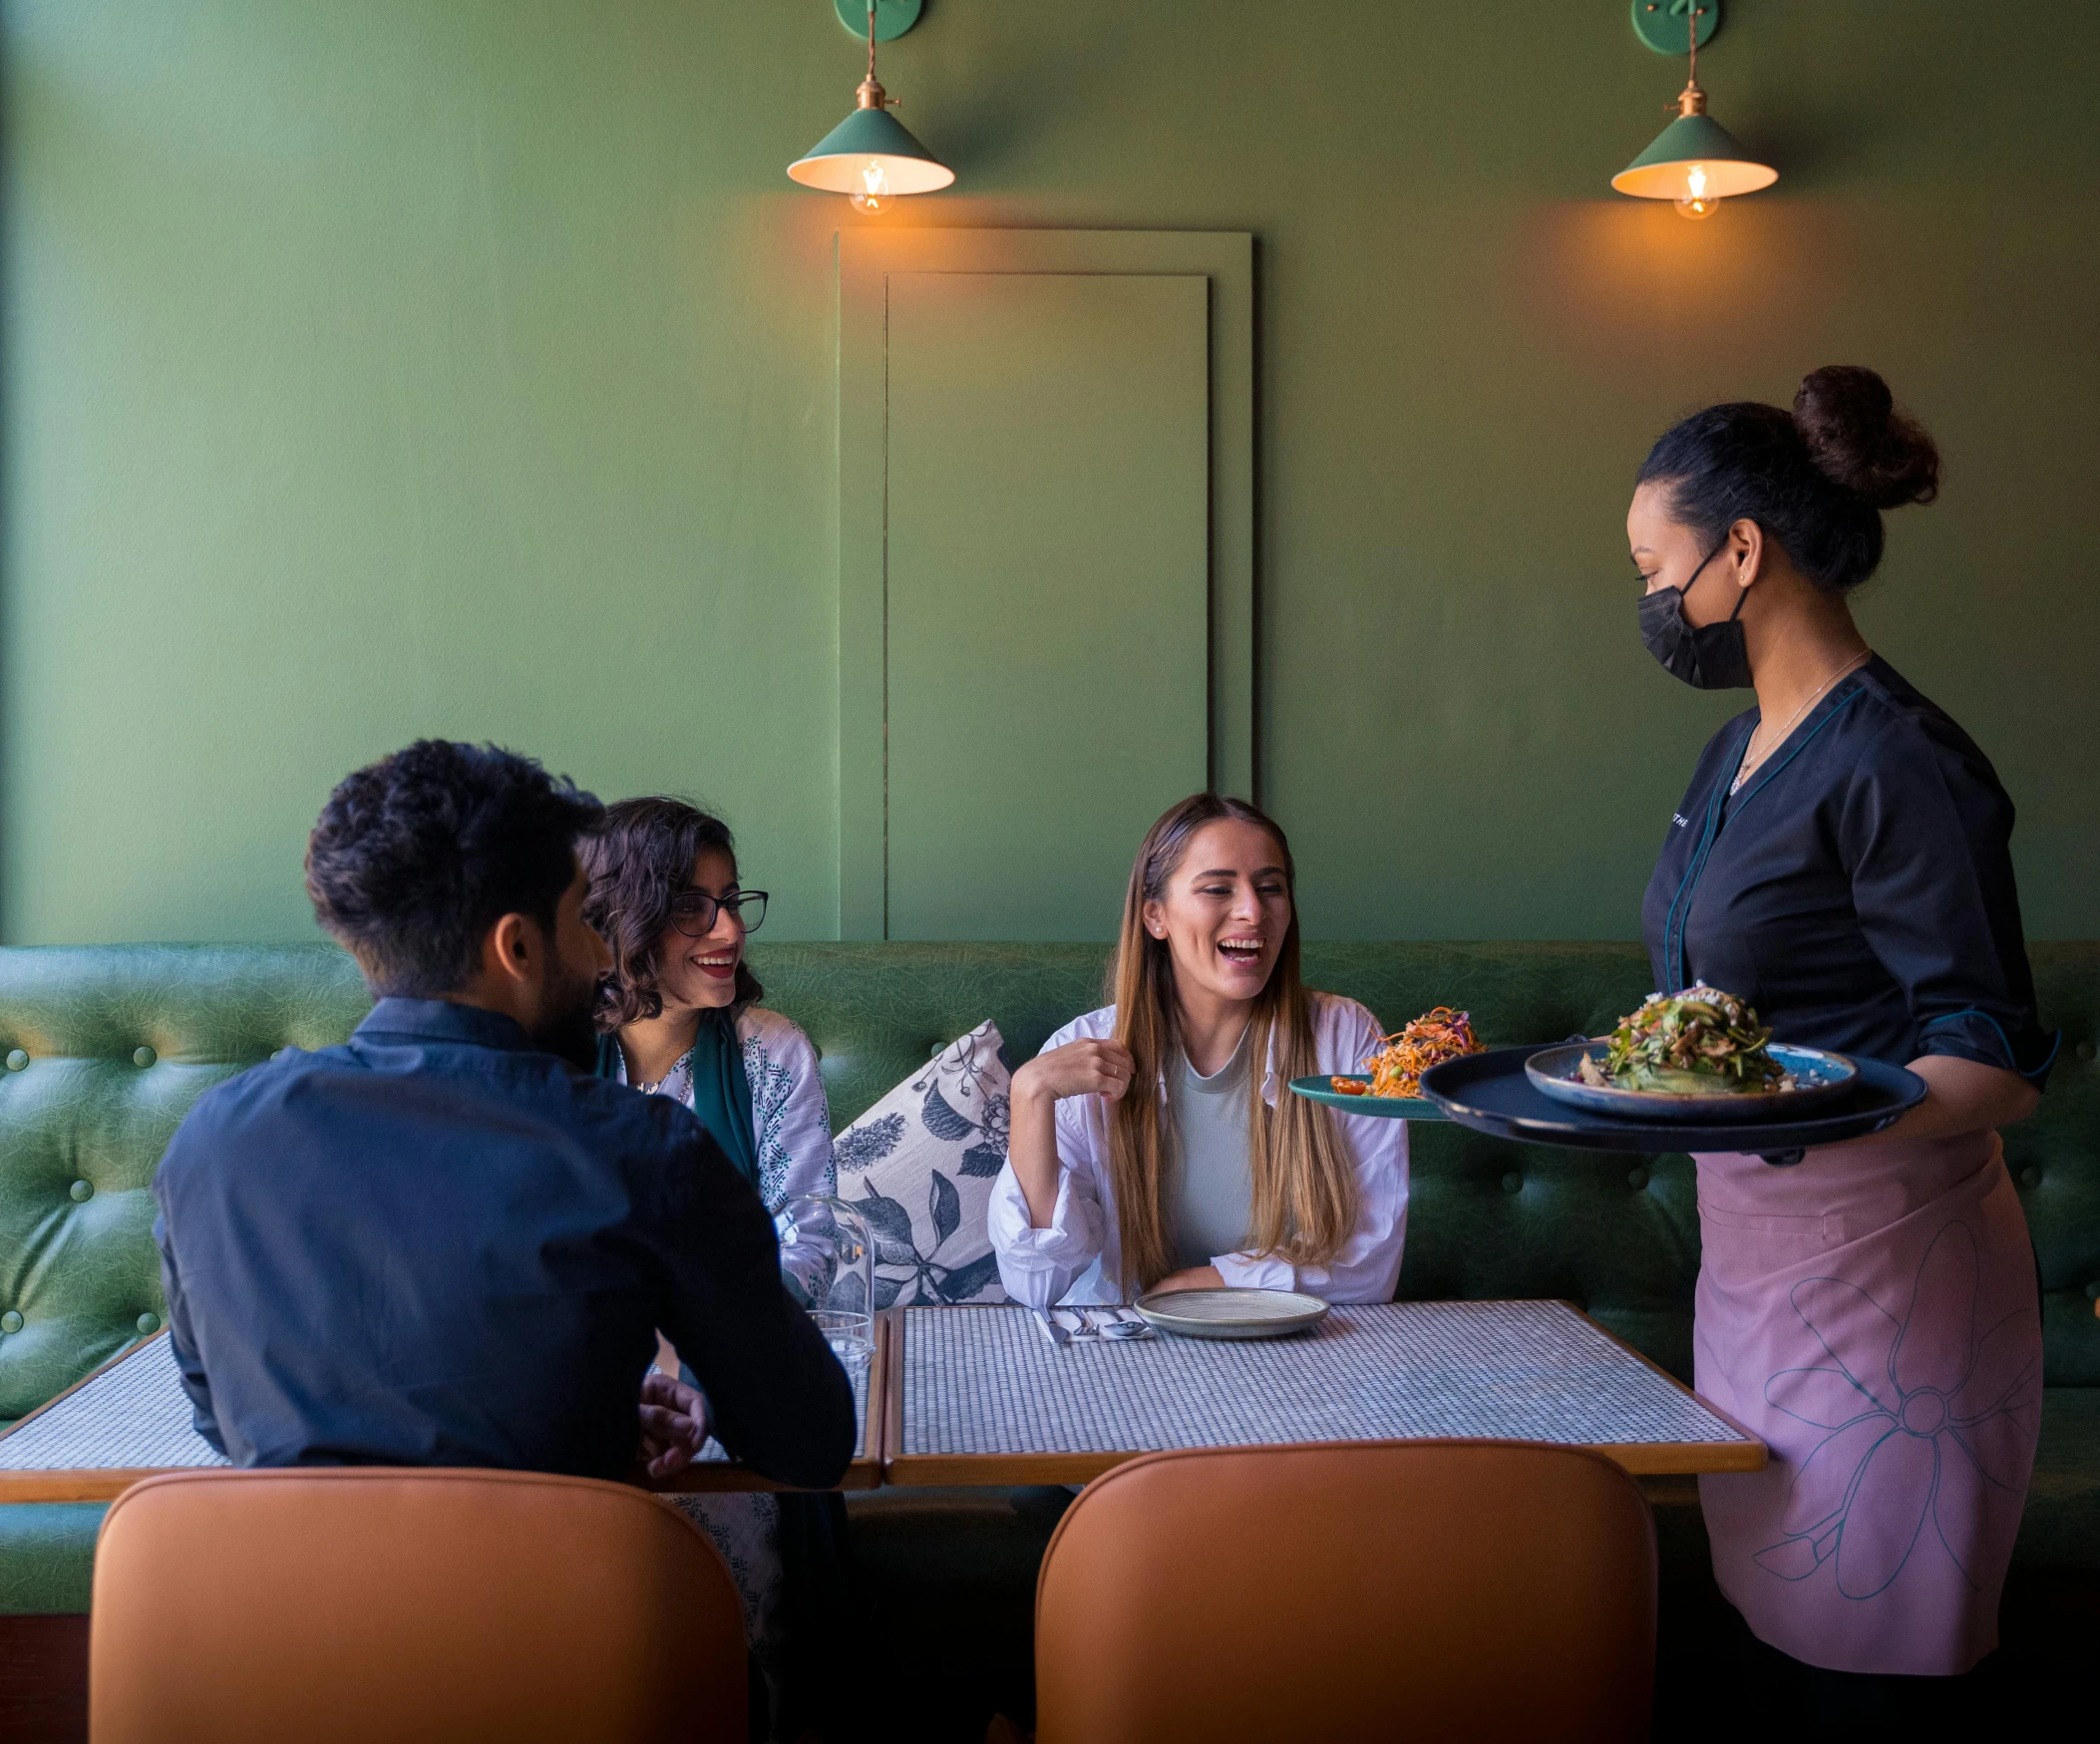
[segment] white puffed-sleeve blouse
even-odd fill
[[[1033,1228],[1024,1193],[1009,1161],[995,1183],[989,1207],[989,1230],[1008,1297],[1031,1306],[1119,1301],[1121,1264],[1119,1226],[1109,1167],[1108,1104],[1096,1094],[1058,1101],[1054,1119],[1061,1178],[1049,1226]],[[1336,1111],[1337,1125],[1355,1164],[1359,1206],[1357,1228],[1325,1267],[1296,1267],[1281,1257],[1235,1253],[1214,1256],[1212,1261],[1228,1285],[1297,1289],[1337,1302],[1386,1301],[1394,1295],[1401,1263],[1408,1195],[1407,1122],[1388,1118],[1343,1115]],[[1367,1008],[1346,998],[1313,991],[1311,999],[1316,1065],[1320,1073],[1356,1073],[1381,1040],[1378,1024]],[[1111,1039],[1116,1008],[1105,1007],[1075,1020],[1048,1039],[1044,1052],[1079,1039]],[[1273,1042],[1263,1069],[1262,1097],[1272,1108],[1288,1088],[1277,1078]]]

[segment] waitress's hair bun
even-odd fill
[[[1862,366],[1832,365],[1813,371],[1802,382],[1793,402],[1793,419],[1818,470],[1879,510],[1931,502],[1938,495],[1938,450],[1922,426],[1896,410],[1890,389],[1878,373]]]
[[[1889,387],[1875,371],[1859,366],[1826,366],[1803,379],[1791,412],[1758,401],[1716,405],[1682,420],[1655,442],[1636,481],[1666,486],[1674,519],[1696,530],[1705,546],[1717,546],[1731,525],[1744,519],[1755,522],[1806,578],[1828,591],[1841,594],[1869,578],[1885,547],[1881,511],[1914,503],[1931,503],[1938,490],[1937,448],[1920,425],[1896,410]]]

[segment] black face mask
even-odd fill
[[[1726,543],[1725,537],[1702,561],[1690,579],[1680,587],[1659,589],[1643,595],[1638,604],[1641,639],[1650,653],[1671,675],[1699,689],[1749,688],[1753,683],[1743,629],[1738,620],[1749,589],[1739,587],[1735,610],[1726,621],[1693,627],[1683,616],[1683,598]]]

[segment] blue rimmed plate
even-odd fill
[[[1343,1092],[1333,1089],[1335,1076],[1341,1076],[1344,1082],[1369,1084],[1368,1075],[1321,1075],[1294,1078],[1288,1085],[1292,1092],[1309,1100],[1328,1105],[1346,1114],[1420,1121],[1442,1121],[1449,1118],[1438,1104],[1426,1098],[1393,1098]]]

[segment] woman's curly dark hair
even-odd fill
[[[606,808],[602,825],[577,846],[589,886],[582,917],[605,937],[612,952],[613,968],[601,985],[594,1021],[601,1032],[661,1014],[663,1002],[657,982],[657,947],[670,919],[670,899],[691,887],[694,863],[701,853],[715,848],[735,859],[734,837],[724,822],[682,801],[664,796],[623,800]],[[761,1001],[764,990],[745,961],[738,961],[733,1011]]]
[[[1884,510],[1934,501],[1939,483],[1939,458],[1932,440],[1917,422],[1897,410],[1885,380],[1870,368],[1838,365],[1819,368],[1802,380],[1791,411],[1754,401],[1716,405],[1686,418],[1657,440],[1635,481],[1668,488],[1674,520],[1696,530],[1705,546],[1717,545],[1735,521],[1750,519],[1780,545],[1802,575],[1830,594],[1842,594],[1871,577],[1884,552]]]

